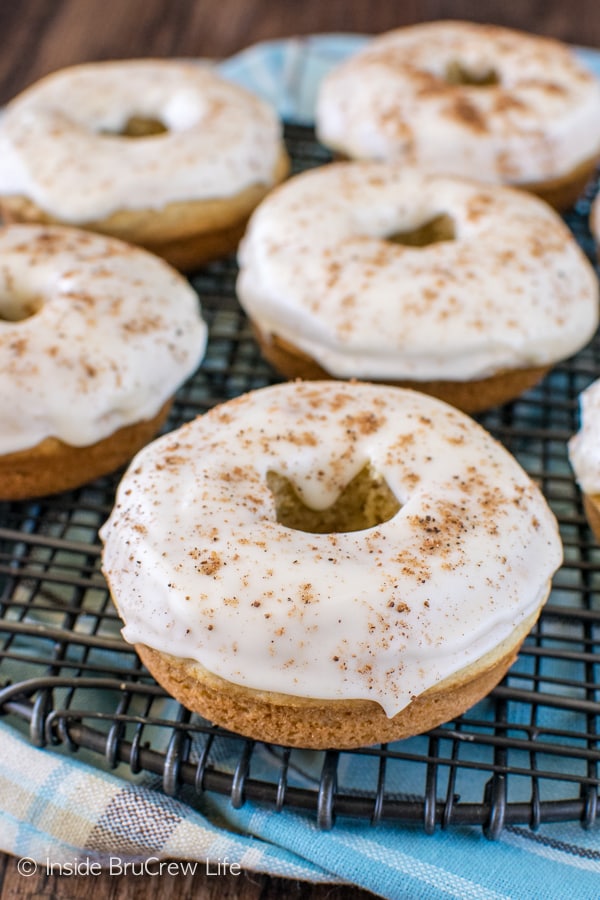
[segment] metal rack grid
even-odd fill
[[[498,437],[539,483],[559,520],[566,554],[547,607],[506,679],[485,700],[460,718],[423,736],[396,743],[353,751],[309,752],[265,745],[225,732],[183,709],[157,686],[119,635],[120,625],[100,572],[97,530],[109,513],[119,476],[104,478],[81,489],[34,502],[0,503],[0,712],[20,730],[28,730],[32,743],[62,752],[85,750],[97,764],[157,776],[166,792],[193,800],[202,791],[228,795],[236,808],[250,798],[275,810],[290,808],[304,811],[324,828],[332,827],[337,816],[352,816],[372,824],[385,820],[421,824],[427,832],[460,824],[479,824],[492,839],[507,825],[579,820],[586,827],[597,821],[600,755],[600,555],[587,526],[567,458],[566,443],[577,426],[577,396],[600,372],[600,338],[575,357],[557,368],[536,388],[513,403],[479,416],[480,422]],[[173,428],[216,403],[277,380],[261,356],[234,295],[235,263],[230,260],[210,266],[193,277],[210,327],[209,350],[200,371],[179,391],[167,428]],[[296,171],[328,160],[309,128],[287,127],[286,134]],[[594,258],[586,217],[595,184],[567,220],[583,248]]]

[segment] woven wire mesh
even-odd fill
[[[332,827],[337,816],[353,816],[372,824],[382,820],[421,822],[427,832],[459,824],[479,824],[493,838],[510,822],[535,826],[547,821],[578,820],[589,826],[597,819],[600,754],[598,727],[600,711],[600,551],[591,537],[567,458],[566,443],[578,425],[578,395],[600,372],[600,342],[598,338],[574,358],[556,367],[540,385],[514,402],[480,416],[480,422],[506,445],[542,488],[560,523],[566,561],[557,575],[548,605],[506,678],[489,697],[460,718],[425,735],[397,743],[351,751],[308,752],[260,744],[223,731],[177,705],[145,672],[132,648],[120,639],[120,624],[101,575],[98,530],[110,511],[120,473],[74,491],[34,502],[0,503],[0,712],[37,745],[55,747],[57,752],[85,749],[93,762],[158,776],[166,792],[191,798],[204,791],[226,794],[237,807],[250,798],[273,809],[295,808],[315,817],[321,827]],[[205,268],[193,277],[211,331],[208,352],[199,372],[179,391],[167,427],[173,428],[220,402],[278,379],[261,357],[235,295],[236,263],[231,259]],[[328,161],[309,128],[288,127],[285,134],[296,171]],[[591,260],[595,256],[586,221],[595,183],[566,220]]]

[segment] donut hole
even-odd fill
[[[121,128],[114,131],[108,130],[103,130],[101,134],[130,138],[143,138],[163,134],[165,134],[169,129],[160,119],[146,116],[133,115],[129,117]]]
[[[374,471],[370,465],[366,465],[345,487],[332,505],[324,509],[313,509],[305,504],[298,490],[288,478],[274,471],[267,472],[267,484],[274,498],[278,524],[299,531],[319,534],[358,531],[372,528],[389,520],[400,510],[400,504],[383,477]]]
[[[43,300],[40,296],[14,293],[4,293],[0,292],[0,321],[9,322],[18,322],[26,320],[34,316],[43,307]]]
[[[399,231],[385,237],[384,241],[411,247],[424,247],[435,243],[455,240],[455,227],[453,218],[447,214],[440,214],[413,229],[405,231]]]
[[[459,61],[453,60],[447,64],[445,72],[445,82],[450,85],[481,87],[485,87],[497,85],[501,82],[496,71],[492,69],[485,69],[478,71],[473,70]]]

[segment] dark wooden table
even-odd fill
[[[571,42],[600,46],[600,14],[597,0],[528,0],[522,3],[503,0],[326,0],[125,0],[0,0],[0,103],[4,103],[19,90],[46,73],[69,64],[100,59],[148,56],[227,56],[257,41],[309,33],[347,31],[375,33],[400,25],[435,18],[463,18],[481,22],[487,21],[555,36]]]
[[[348,31],[374,34],[400,25],[438,18],[462,18],[480,22],[491,22],[546,34],[574,43],[600,47],[600,8],[597,0],[531,0],[520,3],[503,0],[305,0],[85,0],[0,0],[0,104],[46,73],[73,63],[111,58],[144,57],[224,57],[258,41],[311,33]],[[0,900],[36,897],[85,900],[103,898],[225,900],[364,900],[372,895],[359,889],[302,883],[248,873],[215,876],[205,872],[170,877],[134,876],[65,877],[38,875],[28,878],[19,875],[14,858],[0,854]]]

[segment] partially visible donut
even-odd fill
[[[270,188],[287,174],[288,158],[282,142],[281,125],[272,109],[256,96],[219,76],[206,65],[154,59],[101,62],[74,66],[49,75],[12,100],[0,122],[0,212],[6,221],[68,224],[102,232],[142,246],[164,257],[176,267],[188,270],[235,249],[249,213]]]
[[[184,278],[158,257],[115,239],[61,226],[9,225],[0,230],[0,499],[10,500],[41,496],[79,486],[126,463],[157,432],[167,416],[175,389],[196,369],[205,352],[207,332],[197,296]]]
[[[579,396],[580,420],[578,430],[571,438],[568,446],[570,462],[581,492],[585,513],[596,539],[600,544],[600,378],[591,384]]]
[[[134,459],[119,486],[115,507],[102,529],[103,570],[125,627],[123,633],[161,684],[189,708],[222,725],[257,739],[307,747],[349,747],[389,740],[424,731],[458,715],[488,692],[502,677],[539,614],[562,553],[556,522],[541,494],[513,457],[471,418],[422,393],[371,384],[330,382],[288,382],[254,391],[219,406],[146,447]]]
[[[285,377],[324,378],[356,378],[418,388],[473,413],[513,398],[538,381],[552,364],[574,353],[590,340],[599,322],[598,284],[595,272],[558,214],[535,196],[506,187],[486,185],[456,177],[430,174],[397,163],[337,162],[295,176],[271,193],[253,213],[239,251],[238,297],[255,328],[264,355]]]
[[[593,173],[600,154],[600,83],[576,58],[572,50],[558,41],[492,25],[440,20],[397,29],[370,40],[362,50],[339,65],[321,82],[316,111],[317,132],[322,142],[347,157],[395,161],[452,174],[475,176],[483,181],[518,185],[538,194],[559,209],[572,205]]]

